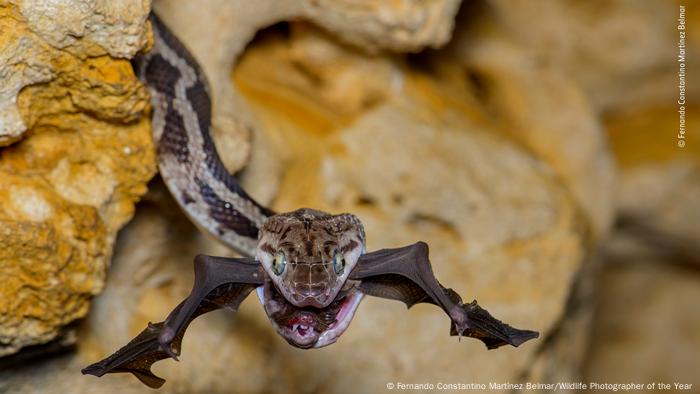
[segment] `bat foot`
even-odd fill
[[[179,362],[178,354],[174,351],[170,345],[163,345],[161,344],[162,349],[168,356],[174,360]]]
[[[177,350],[173,349],[173,347],[171,343],[164,343],[160,341],[160,339],[158,340],[160,349],[169,357],[173,359],[174,360],[179,362],[179,353]]]

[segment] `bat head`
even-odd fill
[[[354,291],[352,283],[346,283],[349,275],[364,250],[365,237],[362,225],[358,218],[350,214],[331,215],[317,210],[300,209],[292,212],[276,215],[267,219],[260,230],[256,256],[270,278],[264,289],[264,303],[269,316],[278,327],[278,331],[292,344],[302,347],[317,346],[312,340],[314,331],[320,337],[323,331],[328,331],[342,311],[345,318],[348,312],[342,307],[354,303],[359,303],[362,294]],[[290,332],[283,332],[285,328],[291,328]]]

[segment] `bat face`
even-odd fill
[[[278,332],[292,345],[304,348],[325,346],[334,342],[347,327],[362,297],[356,289],[356,282],[347,280],[364,248],[364,233],[361,223],[355,216],[347,214],[333,215],[309,209],[301,209],[293,212],[273,216],[266,221],[261,230],[256,255],[269,277],[259,294],[267,313]]]

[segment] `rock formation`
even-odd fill
[[[146,191],[146,184],[156,171],[148,121],[143,115],[149,96],[134,76],[128,60],[147,42],[143,22],[148,10],[108,6],[108,2],[69,1],[48,3],[27,1],[0,5],[0,75],[0,145],[6,145],[0,153],[0,270],[3,284],[0,288],[0,355],[13,354],[24,346],[43,344],[63,334],[66,325],[86,315],[92,298],[102,290],[116,232],[132,218],[135,203]]]
[[[378,392],[389,382],[471,383],[580,380],[643,380],[645,376],[672,378],[679,359],[697,361],[698,353],[686,349],[697,344],[692,298],[697,281],[697,209],[699,144],[680,151],[674,144],[676,114],[673,102],[674,50],[664,46],[658,22],[674,25],[676,6],[657,4],[639,8],[620,0],[605,10],[557,1],[531,8],[498,0],[461,3],[457,0],[343,1],[308,0],[200,1],[162,0],[153,7],[197,57],[209,79],[214,100],[215,140],[226,165],[258,200],[281,212],[304,206],[357,214],[366,226],[369,250],[427,241],[436,275],[446,284],[516,326],[540,330],[542,338],[519,347],[487,352],[478,341],[450,339],[444,314],[426,304],[407,311],[402,304],[366,298],[348,332],[332,347],[307,352],[291,347],[275,334],[257,300],[251,297],[234,317],[222,310],[196,319],[185,337],[180,364],[164,360],[153,369],[168,380],[164,392],[349,392]],[[0,2],[0,280],[0,366],[0,391],[57,393],[71,391],[140,393],[150,391],[130,376],[82,377],[77,370],[122,346],[150,321],[160,321],[188,293],[192,282],[192,258],[199,253],[231,256],[232,252],[199,232],[179,210],[158,178],[145,187],[156,171],[146,91],[135,78],[127,60],[150,45],[149,1],[54,0]],[[641,359],[638,367],[610,372],[629,352],[661,357],[662,340],[638,328],[650,314],[664,317],[653,326],[679,334],[678,358],[662,367]],[[647,291],[645,303],[628,309],[624,301]],[[681,304],[671,301],[674,285],[687,297]],[[696,376],[684,370],[678,376],[691,382]],[[64,355],[42,358],[51,350],[64,350]],[[645,340],[614,339],[625,335]]]

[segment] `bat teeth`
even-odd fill
[[[301,335],[305,335],[310,329],[311,327],[307,325],[303,324],[296,323],[292,325],[292,331],[297,333]]]

